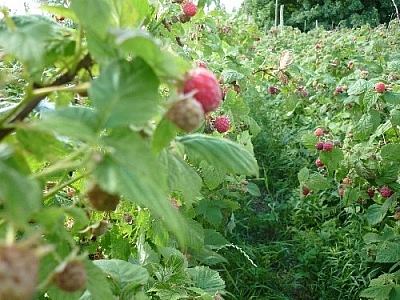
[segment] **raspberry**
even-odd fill
[[[167,113],[166,117],[179,128],[187,132],[192,132],[199,128],[200,125],[204,116],[204,112],[201,103],[197,101],[191,97],[189,97],[181,100],[175,101]]]
[[[90,203],[93,208],[99,211],[114,211],[119,203],[120,199],[120,195],[114,195],[109,193],[103,189],[96,183],[89,188],[87,195]]]
[[[389,187],[385,186],[385,187],[380,188],[380,190],[379,190],[382,197],[387,198],[389,198],[393,193],[391,189]]]
[[[314,131],[314,135],[318,137],[323,135],[324,134],[324,130],[322,128],[318,128]]]
[[[36,290],[38,271],[39,261],[34,249],[17,245],[8,245],[0,244],[0,299],[15,300],[29,300],[33,298]]]
[[[274,86],[270,86],[268,89],[268,92],[272,95],[273,95],[278,93],[278,89]]]
[[[366,192],[370,198],[374,198],[373,197],[375,193],[374,189],[368,189]]]
[[[317,158],[316,162],[315,160],[315,165],[318,167],[323,167],[324,165],[324,163],[319,159],[321,158]]]
[[[328,141],[329,142],[325,142],[323,145],[323,150],[327,151],[331,151],[333,148],[333,143]]]
[[[200,60],[198,60],[197,63],[198,67],[204,68],[207,69],[207,65],[204,61]]]
[[[222,98],[222,93],[218,81],[213,73],[206,69],[202,68],[196,68],[188,73],[186,77],[187,78],[183,86],[183,91],[185,94],[190,92],[194,93],[193,97],[200,102],[202,106],[205,113],[216,110],[219,106],[221,102]]]
[[[82,289],[85,287],[87,279],[87,275],[85,267],[83,262],[76,260],[72,260],[60,266],[60,267],[53,276],[52,280],[58,287],[64,291],[72,293]]]
[[[323,150],[324,143],[320,141],[318,142],[317,142],[315,146],[316,148],[316,150]]]
[[[350,179],[347,177],[346,177],[342,180],[343,184],[349,184],[350,183]]]
[[[183,13],[187,16],[192,17],[196,15],[197,11],[197,6],[192,2],[185,2],[182,7]]]
[[[376,92],[380,93],[384,93],[386,89],[386,85],[382,82],[377,83],[375,84],[375,88]]]
[[[214,126],[219,133],[224,133],[228,131],[230,127],[230,120],[228,117],[224,116],[219,116],[221,117],[217,117],[214,123]]]
[[[303,195],[306,196],[310,193],[310,189],[306,188],[308,187],[303,187],[302,192]]]

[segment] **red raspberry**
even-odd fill
[[[324,163],[319,159],[321,158],[317,158],[316,162],[315,160],[315,165],[318,167],[323,167],[324,165]]]
[[[197,11],[197,6],[192,2],[185,2],[182,7],[183,13],[187,16],[192,17],[196,15]]]
[[[58,287],[64,291],[72,293],[82,289],[85,287],[87,279],[87,275],[85,267],[83,261],[73,260],[61,265],[60,270],[57,270],[53,277],[53,281]]]
[[[370,198],[374,198],[373,197],[375,193],[374,189],[368,189],[366,192]]]
[[[16,245],[8,245],[0,244],[0,299],[15,300],[28,300],[33,298],[36,290],[38,273],[39,261],[34,249],[27,247]]]
[[[193,96],[196,100],[200,102],[202,106],[205,113],[216,110],[219,106],[221,102],[222,98],[222,92],[220,87],[218,81],[213,73],[206,69],[202,68],[196,68],[188,73],[186,77],[187,78],[183,86],[183,91],[186,95],[186,93],[194,92]]]
[[[200,60],[198,60],[197,63],[198,67],[204,68],[207,69],[207,65],[204,61]]]
[[[306,188],[308,187],[303,187],[302,192],[303,195],[306,196],[310,193],[310,189]]]
[[[375,84],[375,88],[376,92],[380,93],[384,93],[386,89],[386,85],[382,82],[377,83]]]
[[[219,133],[224,133],[228,131],[230,127],[230,120],[228,117],[224,116],[219,116],[221,117],[217,117],[214,123],[214,126]]]
[[[179,128],[187,132],[192,132],[199,128],[200,125],[204,116],[204,112],[201,103],[191,97],[189,97],[181,100],[175,101],[167,113],[166,117]]]
[[[323,150],[324,143],[320,141],[318,142],[317,142],[315,146],[316,148],[316,150]]]
[[[274,86],[270,86],[268,89],[268,92],[272,95],[277,94],[279,90]]]
[[[331,151],[333,148],[333,143],[328,141],[329,142],[325,142],[323,145],[323,150],[327,151]]]
[[[322,128],[318,128],[314,131],[314,135],[318,137],[323,135],[324,134],[324,130]]]
[[[387,198],[389,198],[393,193],[391,189],[389,187],[385,186],[385,187],[380,188],[380,190],[379,190],[382,197]]]

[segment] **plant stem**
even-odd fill
[[[74,177],[67,181],[63,183],[58,185],[51,189],[44,195],[43,200],[44,200],[48,199],[52,197],[59,191],[77,181],[83,178],[89,174],[91,172],[85,172],[80,175],[75,177]]]

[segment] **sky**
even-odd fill
[[[17,9],[20,13],[25,11],[24,6],[24,2],[31,2],[28,0],[0,0],[0,6],[5,5],[10,8],[11,8],[13,12]],[[244,0],[220,0],[220,3],[223,4],[228,12],[232,12],[233,8],[234,8],[238,9],[243,1]]]

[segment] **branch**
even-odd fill
[[[43,99],[49,95],[53,91],[49,91],[49,92],[33,97],[19,112],[8,121],[4,128],[0,128],[0,141],[6,137],[6,136],[14,131],[14,127],[11,125],[26,118],[29,114]],[[46,86],[42,86],[38,84],[34,84],[34,88],[52,87],[62,85],[72,81],[76,75],[79,70],[83,68],[87,69],[93,64],[93,60],[88,53],[78,64],[75,70],[75,72],[71,73],[67,72],[59,77],[52,83]]]

